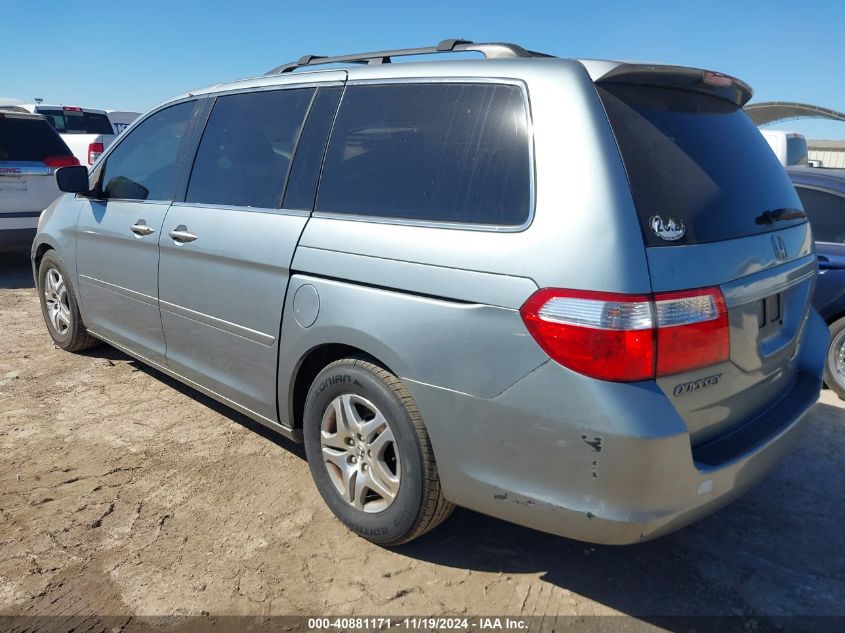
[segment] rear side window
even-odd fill
[[[175,105],[156,112],[143,121],[130,132],[108,156],[103,172],[102,183],[103,196],[109,198],[144,200],[173,200],[178,180],[180,152],[196,103],[192,101]]]
[[[99,134],[115,134],[114,130],[106,114],[73,110],[43,109],[38,108],[38,113],[46,116],[51,125],[60,133]]]
[[[317,211],[400,219],[519,227],[528,220],[531,184],[530,145],[526,107],[522,89],[511,85],[446,83],[440,84],[371,85],[349,87],[343,98],[327,150],[316,206]]]
[[[236,94],[218,98],[206,126],[195,161],[186,197],[187,202],[267,208],[278,208],[281,204],[283,189],[299,134],[314,93],[314,89],[290,89]]]
[[[816,241],[834,243],[845,244],[845,197],[824,192],[809,188],[796,186],[796,190],[802,202],[806,213],[810,221]]]
[[[0,161],[41,161],[50,156],[72,156],[71,152],[64,142],[45,120],[32,117],[19,117],[8,114],[0,114]]]
[[[738,106],[724,99],[681,90],[626,85],[604,84],[597,88],[618,142],[647,246],[659,246],[691,244],[725,240],[781,229],[805,221],[801,219],[767,222],[764,212],[782,209],[800,209],[800,202],[785,172],[766,141],[748,117]],[[683,232],[683,236],[670,242],[658,236],[656,231],[675,237]]]

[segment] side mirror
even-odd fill
[[[89,173],[86,166],[68,166],[59,168],[55,174],[58,187],[62,192],[73,193],[88,193],[89,189]]]

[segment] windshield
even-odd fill
[[[114,130],[106,114],[83,111],[76,111],[53,109],[38,109],[38,113],[46,116],[51,125],[60,133],[79,134],[114,134]]]
[[[800,213],[801,203],[782,167],[766,141],[745,113],[736,104],[716,97],[674,89],[615,84],[608,84],[597,87],[616,137],[629,179],[634,200],[648,246],[682,245],[725,240],[781,229],[806,221]]]

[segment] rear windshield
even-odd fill
[[[0,114],[0,161],[40,161],[49,156],[71,156],[72,154],[64,142],[45,120],[32,118],[22,118]]]
[[[787,139],[787,165],[808,165],[808,148],[806,138],[799,136],[789,136]]]
[[[685,245],[732,239],[781,229],[807,221],[800,217],[801,204],[785,172],[766,141],[748,117],[738,106],[721,98],[675,89],[609,84],[597,87],[623,158],[647,246]]]
[[[51,125],[60,133],[97,134],[115,134],[111,124],[106,114],[81,111],[75,111],[52,109],[38,109],[38,113],[46,116]]]

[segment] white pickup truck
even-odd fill
[[[115,130],[108,116],[105,111],[79,107],[38,104],[21,104],[22,107],[30,112],[44,115],[52,126],[58,133],[82,165],[91,166],[116,136]]]

